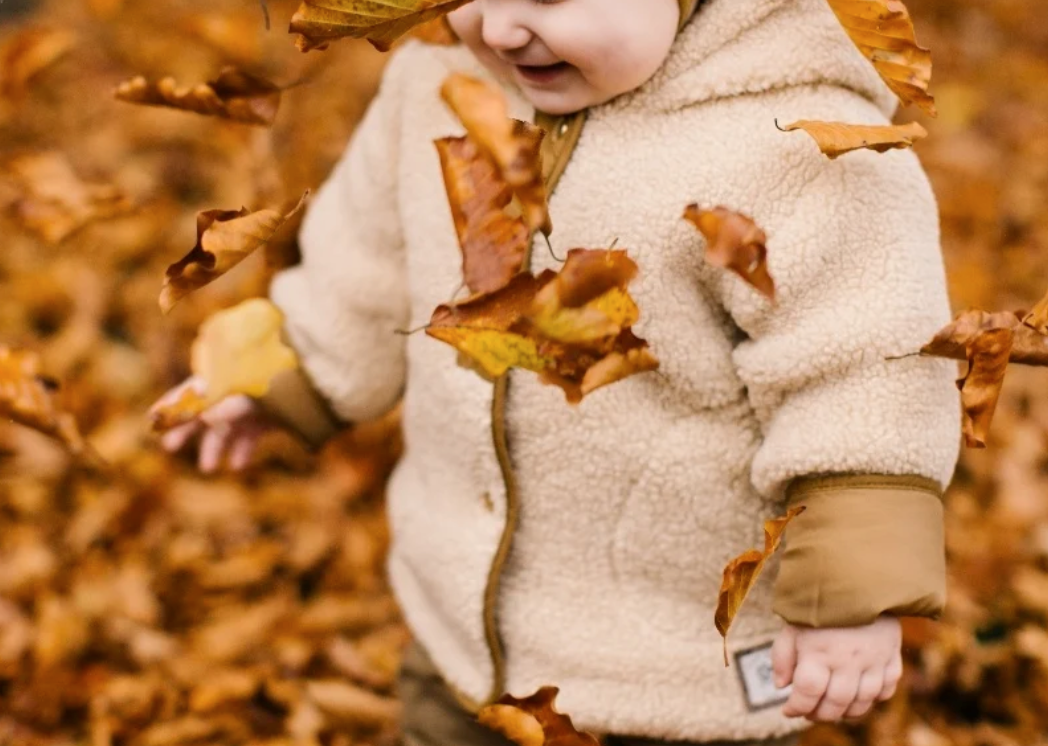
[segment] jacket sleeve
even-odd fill
[[[285,336],[300,357],[301,369],[276,378],[268,395],[261,400],[263,406],[301,434],[311,445],[318,446],[343,423],[377,418],[398,401],[404,384],[406,363],[404,337],[397,334],[409,321],[409,300],[397,192],[400,82],[405,64],[401,53],[389,61],[378,93],[355,132],[344,155],[311,204],[300,233],[301,263],[274,276],[269,297],[285,314]]]
[[[768,266],[776,284],[777,302],[770,303],[731,273],[705,264],[706,287],[729,313],[742,334],[732,356],[762,430],[762,442],[752,462],[751,481],[763,495],[808,507],[789,527],[775,591],[775,611],[789,622],[813,626],[848,626],[868,623],[881,614],[937,616],[944,602],[945,577],[941,493],[953,473],[961,435],[954,362],[911,356],[950,319],[934,197],[914,154],[858,152],[830,161],[807,138],[784,135],[767,142],[751,161],[759,170],[737,203],[725,206],[751,215],[768,235]]]

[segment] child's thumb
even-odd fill
[[[785,625],[777,636],[772,647],[772,662],[775,686],[780,689],[790,684],[797,664],[796,631],[791,625]]]

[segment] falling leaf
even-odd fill
[[[31,80],[38,74],[65,56],[75,45],[76,35],[69,30],[54,28],[30,27],[17,34],[0,49],[0,97],[17,100],[24,96]]]
[[[418,26],[437,19],[466,4],[471,0],[304,0],[292,18],[290,32],[300,35],[295,43],[302,52],[324,48],[332,41],[342,38],[365,38],[380,51],[388,51],[394,42]]]
[[[957,384],[961,391],[965,415],[964,430],[966,446],[976,448],[985,448],[988,435],[1005,376],[1014,339],[1014,328],[1000,328],[980,332],[968,345],[969,371]]]
[[[936,116],[935,100],[928,92],[932,71],[931,52],[918,45],[909,11],[901,0],[826,0],[849,36],[859,49],[873,64],[879,75],[904,104],[914,104],[931,116]]]
[[[636,266],[623,251],[583,250],[571,250],[560,274],[547,269],[537,277],[529,273],[516,274],[505,288],[458,303],[437,308],[426,331],[431,336],[454,346],[491,378],[501,376],[513,367],[539,372],[542,381],[562,387],[569,402],[576,403],[594,390],[634,374],[654,370],[659,365],[644,341],[634,335],[630,328],[640,313],[625,287],[636,273]]]
[[[723,207],[717,207],[712,210],[702,210],[693,204],[687,206],[683,217],[694,225],[705,237],[707,244],[706,257],[711,264],[733,271],[770,300],[775,300],[775,286],[767,266],[767,238],[765,232],[755,224],[751,218]]]
[[[0,414],[20,424],[38,431],[62,443],[73,455],[85,453],[86,445],[73,416],[59,407],[53,396],[58,385],[41,375],[39,357],[33,352],[13,350],[0,344]]]
[[[139,104],[172,108],[249,124],[268,126],[274,123],[281,101],[281,89],[269,81],[233,67],[226,67],[220,73],[217,79],[190,87],[179,87],[174,78],[166,77],[152,83],[140,75],[117,86],[115,95],[118,100]]]
[[[989,312],[978,310],[971,310],[960,314],[921,349],[921,354],[958,360],[968,360],[968,349],[981,333],[998,329],[1012,329],[1014,337],[1009,359],[1012,363],[1036,366],[1048,366],[1048,337],[1023,324],[1020,320],[1028,315],[1021,312]]]
[[[493,292],[506,285],[521,269],[528,249],[530,234],[523,221],[506,213],[504,209],[512,199],[511,192],[492,162],[481,154],[477,145],[469,137],[440,139],[435,142],[441,161],[446,189],[463,257],[463,277],[466,285],[473,294]]]
[[[592,734],[578,731],[574,726],[570,716],[557,712],[554,703],[559,691],[557,687],[545,686],[526,699],[519,699],[507,694],[501,697],[496,704],[485,706],[478,712],[477,719],[482,724],[520,746],[598,746],[599,742]]]
[[[540,149],[544,134],[543,130],[533,125],[510,118],[507,101],[499,89],[478,79],[459,73],[449,75],[442,85],[441,96],[465,127],[468,135],[495,163],[500,174],[518,200],[529,230],[550,234],[552,230],[546,199],[546,192],[542,176]]]
[[[307,190],[296,205],[286,214],[269,208],[251,213],[245,207],[238,211],[210,210],[199,213],[197,217],[197,242],[193,249],[180,261],[168,267],[159,301],[162,311],[167,314],[181,298],[210,283],[230,270],[256,250],[268,242],[283,225],[302,209],[309,197]]]
[[[5,163],[2,174],[14,184],[19,196],[13,204],[14,213],[24,226],[38,234],[47,242],[57,244],[90,222],[114,217],[128,212],[132,207],[126,196],[114,186],[84,183],[77,175],[64,155],[57,152],[41,152],[16,156]]]
[[[816,142],[822,152],[832,159],[849,152],[861,149],[869,149],[878,152],[885,152],[891,149],[909,148],[916,141],[927,137],[927,132],[917,121],[902,125],[876,126],[857,125],[835,122],[801,120],[780,128],[784,131],[789,132],[801,129],[808,133]]]
[[[764,525],[765,545],[763,552],[755,549],[749,550],[733,560],[725,567],[715,617],[716,627],[724,639],[724,657],[725,667],[729,665],[727,642],[727,635],[743,603],[758,579],[767,562],[779,547],[784,533],[790,522],[805,510],[805,506],[797,506],[790,509],[784,517],[766,521]]]

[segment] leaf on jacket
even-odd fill
[[[302,52],[326,48],[330,42],[343,38],[365,38],[380,51],[388,51],[395,41],[420,25],[438,19],[471,1],[469,0],[358,0],[304,0],[291,19],[290,32],[299,35],[295,43]]]
[[[775,300],[775,285],[767,266],[767,235],[750,217],[719,206],[711,210],[702,210],[695,203],[687,206],[683,217],[694,225],[705,237],[707,243],[706,258],[711,264],[733,271],[759,292],[771,300]]]
[[[477,715],[478,722],[521,746],[598,746],[598,741],[592,734],[577,731],[569,715],[555,711],[555,700],[559,691],[558,687],[546,686],[527,698],[519,699],[507,694],[501,697],[497,703],[483,707]]]
[[[727,635],[743,603],[759,578],[767,562],[778,549],[785,531],[790,522],[806,510],[804,506],[797,506],[788,510],[786,516],[766,521],[764,525],[765,539],[765,546],[763,551],[752,549],[735,558],[725,567],[715,615],[715,626],[724,639],[724,657],[725,667],[729,665],[727,642]]]
[[[143,105],[166,107],[253,125],[269,126],[273,124],[280,106],[282,91],[278,86],[269,81],[234,67],[225,67],[215,80],[189,87],[180,87],[172,77],[166,77],[151,83],[141,75],[122,83],[116,88],[115,96],[118,100]]]
[[[912,122],[902,125],[874,126],[805,120],[800,120],[780,128],[784,131],[789,132],[801,129],[808,133],[817,143],[822,153],[833,159],[850,152],[861,149],[867,149],[882,153],[892,149],[910,148],[915,141],[928,137],[927,132],[918,122]]]
[[[16,156],[5,163],[1,176],[14,186],[17,196],[11,206],[13,213],[22,225],[50,243],[57,244],[90,222],[113,217],[131,211],[131,203],[119,189],[111,185],[84,183],[62,153],[51,151]]]
[[[504,208],[511,203],[512,193],[491,160],[483,155],[478,145],[469,137],[443,139],[435,141],[440,157],[448,199],[462,252],[464,282],[471,292],[477,294],[493,292],[503,287],[521,270],[530,243],[530,233],[521,218],[509,215]]]
[[[459,73],[454,73],[445,80],[441,89],[441,96],[465,127],[468,135],[494,162],[499,172],[519,202],[524,220],[530,231],[541,231],[547,235],[552,231],[542,173],[540,150],[545,131],[537,126],[510,118],[506,99],[500,90],[478,79]]]
[[[932,53],[918,45],[910,13],[902,0],[826,0],[849,36],[859,49],[871,62],[883,80],[905,105],[914,104],[933,117],[937,115],[934,99],[928,92],[932,71]]]
[[[307,190],[296,205],[286,214],[269,208],[250,213],[245,207],[238,211],[224,210],[210,210],[197,213],[197,243],[185,257],[167,268],[159,302],[162,311],[166,314],[185,296],[205,286],[229,271],[256,250],[265,245],[280,228],[303,208],[311,193]]]
[[[202,396],[183,395],[177,402],[154,409],[154,429],[163,429],[164,424],[173,426],[192,418],[228,396],[238,394],[259,398],[267,393],[271,380],[279,373],[299,367],[296,353],[282,341],[283,314],[270,300],[253,298],[208,317],[202,324],[191,348],[191,370],[207,384]]]
[[[41,374],[41,363],[38,355],[30,351],[19,351],[0,345],[0,415],[44,434],[62,443],[71,454],[78,455],[85,453],[86,444],[72,415],[61,408],[53,398],[58,385]]]
[[[634,374],[657,369],[658,361],[650,352],[645,341],[635,336],[630,328],[640,314],[625,286],[636,274],[636,265],[621,251],[572,250],[559,274],[547,269],[536,277],[530,273],[518,273],[504,288],[459,303],[437,307],[426,333],[451,345],[471,359],[489,377],[498,377],[515,367],[537,372],[543,381],[561,387],[570,403],[576,403],[594,390]]]
[[[1010,363],[1048,367],[1048,337],[1025,325],[1022,320],[1029,316],[1024,312],[989,312],[978,310],[970,310],[960,314],[921,349],[921,354],[964,361],[968,359],[968,348],[981,333],[1001,328],[1013,329],[1014,340],[1009,357]]]
[[[419,25],[411,32],[411,36],[425,43],[441,46],[452,46],[459,43],[459,39],[451,27],[445,15]]]
[[[30,27],[17,34],[0,49],[0,97],[15,100],[22,98],[27,90],[30,82],[35,76],[65,56],[75,45],[76,35],[69,30],[56,28]]]

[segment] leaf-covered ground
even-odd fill
[[[390,686],[405,634],[383,580],[382,486],[398,448],[395,421],[368,426],[312,456],[288,438],[272,436],[244,477],[201,478],[189,459],[161,455],[149,430],[147,406],[187,373],[190,344],[202,319],[266,288],[265,257],[275,267],[295,260],[294,224],[283,227],[268,247],[162,316],[157,301],[166,268],[194,247],[198,211],[279,208],[316,186],[336,158],[376,85],[383,58],[364,42],[339,42],[323,53],[299,54],[285,30],[297,2],[269,0],[272,30],[267,33],[260,3],[243,0],[48,0],[0,25],[0,344],[39,352],[44,373],[62,383],[58,395],[101,458],[72,459],[50,439],[17,424],[0,425],[0,743],[117,745],[391,743],[398,706]],[[909,671],[903,693],[863,727],[818,729],[807,736],[808,746],[1031,746],[1048,742],[1048,377],[1041,369],[1011,369],[985,451],[967,451],[947,501],[951,579],[948,617],[941,623],[907,624]],[[947,263],[955,309],[1010,310],[1033,307],[1048,285],[1048,25],[1036,0],[909,0],[921,42],[934,51],[938,120],[920,119],[930,136],[917,144],[940,198]],[[272,129],[117,101],[113,91],[130,78],[208,81],[232,63],[287,87]]]

